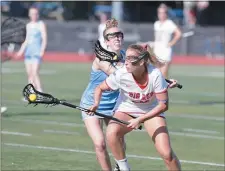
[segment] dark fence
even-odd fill
[[[48,51],[57,51],[78,52],[82,51],[87,52],[92,52],[92,45],[91,41],[97,40],[98,36],[98,23],[83,22],[81,21],[64,23],[60,23],[53,21],[46,21],[47,26],[48,30]],[[196,27],[198,28],[190,29],[182,28],[183,36],[181,40],[175,45],[174,50],[174,54],[183,55],[207,55],[211,54],[222,55],[225,53],[224,47],[225,31],[225,27],[210,27],[204,28]],[[137,42],[153,41],[154,35],[153,24],[140,24],[138,25],[125,23],[120,25],[125,34],[124,48],[126,48],[129,44]]]
[[[93,52],[93,45],[92,41],[97,40],[98,36],[98,23],[94,22],[83,21],[63,22],[59,22],[52,20],[45,21],[47,26],[48,34],[48,43],[47,50],[50,51],[75,52],[84,52],[89,53]],[[173,50],[174,54],[181,55],[199,55],[224,56],[225,52],[225,27],[197,27],[193,29],[182,28],[183,36],[181,40],[174,46]],[[125,34],[124,48],[126,48],[129,44],[139,42],[145,42],[154,40],[154,35],[153,24],[139,24],[121,23],[121,27]]]

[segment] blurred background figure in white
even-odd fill
[[[100,13],[99,15],[100,21],[100,25],[99,23],[98,30],[99,38],[98,38],[102,46],[106,49],[106,45],[105,45],[103,33],[106,27],[107,15],[104,13]]]
[[[166,5],[165,4],[161,4],[158,9],[158,21],[155,22],[154,25],[155,38],[154,43],[154,51],[157,57],[164,65],[160,68],[162,73],[165,78],[168,78],[168,74],[169,66],[171,62],[172,58],[172,48],[177,42],[181,37],[181,32],[179,28],[177,26],[172,20],[168,19],[168,14],[167,16],[168,9]],[[173,33],[174,35],[172,39],[172,37]]]

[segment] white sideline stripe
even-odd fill
[[[166,116],[177,117],[185,118],[196,119],[212,120],[219,121],[224,121],[224,117],[216,117],[208,116],[198,115],[192,114],[194,115],[188,114],[176,114],[166,113]]]
[[[213,72],[199,73],[194,72],[184,73],[180,72],[176,72],[172,74],[175,76],[179,76],[190,77],[207,77],[220,78],[224,78],[224,72]]]
[[[199,134],[194,134],[190,133],[178,132],[170,131],[169,129],[169,133],[170,135],[183,136],[189,137],[200,138],[211,139],[216,140],[214,139],[221,140],[225,140],[224,137],[214,136]],[[142,132],[146,132],[146,130],[138,130],[136,131]]]
[[[224,137],[214,136],[207,135],[195,134],[187,133],[177,132],[169,131],[169,134],[174,135],[180,136],[193,137],[200,138],[211,139],[216,140],[214,139],[221,140],[225,140]]]
[[[21,120],[17,119],[19,120],[10,120],[13,121],[24,122],[31,123],[44,124],[59,125],[73,127],[80,127],[84,128],[85,127],[84,124],[71,123],[65,122],[50,121],[36,120],[27,119],[25,120]],[[168,132],[172,135],[181,136],[197,138],[213,139],[216,140],[214,139],[220,140],[224,140],[224,137],[212,136],[207,135],[195,134],[179,132],[170,131]],[[146,130],[135,130],[135,132],[146,132]]]
[[[192,114],[180,113],[182,114],[178,113],[180,114],[168,113],[170,112],[166,113],[166,118],[167,116],[170,117],[176,117],[187,118],[194,119],[209,120],[220,121],[224,121],[224,117],[215,116],[207,116],[199,114]],[[20,104],[25,102],[20,101],[22,102],[19,102],[15,100],[2,100],[2,102],[7,103],[17,104],[22,105]],[[56,106],[59,107],[66,107],[64,106]],[[23,108],[26,106],[21,106],[21,108]],[[13,106],[11,106],[12,108],[13,108]],[[14,108],[18,108],[16,107],[14,107]],[[11,103],[14,102],[16,103]],[[20,114],[19,112],[18,114]],[[213,113],[211,114],[213,115]]]
[[[2,73],[5,74],[21,73],[25,73],[25,69],[18,69],[6,68],[2,68]],[[42,69],[41,71],[40,69],[40,74],[47,75],[51,75],[57,73],[57,71],[55,70],[50,70]]]
[[[16,132],[2,131],[0,132],[3,134],[13,135],[24,136],[32,136],[32,134],[26,133]]]
[[[62,134],[75,135],[81,135],[77,132],[64,131],[54,130],[43,130],[43,132],[48,133]]]
[[[209,134],[219,134],[220,132],[209,130],[193,129],[191,128],[185,128],[182,130],[189,132],[203,133],[207,133],[206,134],[208,133]]]
[[[75,149],[64,148],[54,147],[39,146],[33,145],[22,144],[10,143],[2,143],[7,146],[20,147],[28,148],[39,149],[47,150],[58,151],[73,152],[78,153],[91,154],[95,154],[95,152],[91,151]],[[212,163],[208,162],[194,161],[185,160],[181,160],[179,161],[183,163],[193,164],[206,165],[213,166],[217,166],[224,167],[225,165],[224,164]],[[160,158],[156,157],[152,157],[136,155],[128,155],[130,154],[126,155],[131,158],[145,159],[154,160],[163,160]],[[110,155],[111,156],[112,156],[111,152]]]

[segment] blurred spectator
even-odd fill
[[[63,21],[64,20],[63,15],[64,10],[62,5],[61,2],[43,2],[37,1],[39,2],[36,2],[32,5],[35,7],[40,10],[40,15],[43,17],[54,18],[60,21]]]
[[[105,29],[106,26],[107,16],[105,13],[101,13],[99,16],[100,20],[100,25],[99,23],[98,30],[99,38],[98,38],[101,44],[105,49],[106,47],[105,46],[103,33]]]
[[[6,13],[8,13],[10,10],[10,1],[1,1],[1,12]]]
[[[198,1],[196,5],[196,10],[197,24],[201,26],[207,25],[209,24],[208,21],[209,17],[208,13],[209,1],[207,0],[205,1]]]
[[[10,13],[9,11],[10,16],[15,17],[24,17],[28,15],[28,8],[25,4],[27,3],[24,4],[24,2],[16,1],[12,1],[10,4]]]
[[[190,28],[191,28],[195,27],[196,21],[196,16],[194,10],[196,3],[195,1],[185,1],[183,2],[184,6],[184,11],[183,9],[184,17],[184,25]]]
[[[177,24],[181,24],[182,23],[183,15],[183,9],[177,8],[172,8],[168,6],[167,5],[168,14],[168,18],[169,18],[175,22]]]

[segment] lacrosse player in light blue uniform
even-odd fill
[[[39,71],[41,62],[47,45],[47,34],[46,27],[44,23],[44,22],[39,20],[39,10],[33,7],[29,9],[29,13],[30,21],[27,25],[26,28],[27,33],[26,34],[26,39],[24,43],[22,45],[18,53],[17,52],[17,56],[21,56],[25,52],[24,56],[25,56],[24,60],[25,62],[26,70],[28,77],[28,82],[33,84],[38,91],[42,91],[39,75]]]
[[[111,19],[106,22],[106,28],[103,34],[107,48],[107,50],[116,53],[118,58],[117,62],[111,61],[105,61],[101,55],[97,55],[93,62],[90,77],[89,83],[84,92],[81,99],[81,104],[80,102],[81,107],[88,108],[94,104],[94,91],[97,86],[101,83],[112,73],[118,69],[116,68],[122,67],[124,62],[124,58],[125,52],[121,50],[123,38],[123,34],[118,27],[118,23],[115,19]],[[84,112],[82,112],[82,117],[84,121],[88,133],[92,140],[95,147],[97,158],[102,170],[108,171],[112,170],[109,156],[106,147],[105,139],[102,126],[104,120],[107,126],[108,120],[95,115],[91,116]],[[113,115],[113,109],[116,103],[120,91],[115,92],[111,91],[108,91],[103,94],[100,105],[97,111],[103,114],[108,115]]]

